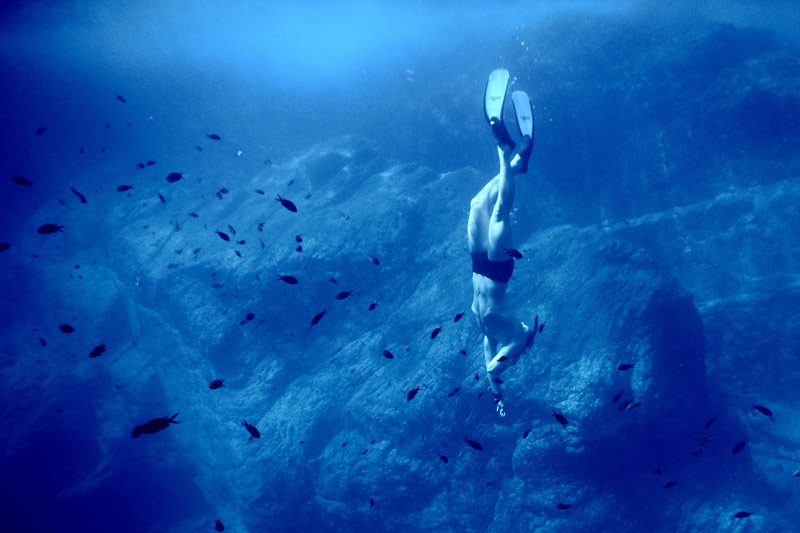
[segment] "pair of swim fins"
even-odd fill
[[[509,78],[509,72],[505,69],[496,69],[490,75],[486,87],[484,108],[486,118],[498,143],[504,151],[513,151],[516,146],[503,121],[503,110]],[[519,153],[522,163],[520,170],[521,175],[526,173],[530,154],[532,150],[534,137],[533,130],[533,113],[528,95],[522,91],[512,91],[512,100],[516,115],[519,132],[522,139],[522,147]]]

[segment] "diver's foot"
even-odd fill
[[[509,74],[507,70],[503,69],[495,69],[490,75],[488,79],[485,94],[485,107],[484,105],[485,116],[491,128],[498,145],[506,152],[512,152],[516,146],[509,133],[503,121],[503,108],[508,84]]]

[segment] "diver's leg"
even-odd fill
[[[500,172],[498,176],[498,193],[490,216],[488,236],[489,240],[487,252],[490,260],[498,261],[508,259],[504,249],[512,249],[510,214],[513,207],[515,188],[514,172],[509,166],[509,154],[498,147],[498,152],[500,160]]]
[[[512,317],[495,314],[484,318],[486,325],[502,335],[508,340],[496,354],[487,364],[487,370],[490,374],[498,376],[518,361],[521,354],[530,346],[536,333],[535,328],[530,328],[523,323],[517,321]]]
[[[468,225],[468,241],[471,254],[488,250],[490,217],[492,210],[497,198],[500,177],[498,175],[491,179],[471,201]]]

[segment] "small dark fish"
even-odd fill
[[[215,234],[216,232],[220,237],[222,240],[226,241],[230,241],[230,237],[225,233],[218,230],[215,230]]]
[[[161,202],[165,204],[166,202],[165,198],[161,193],[157,193],[159,198]]]
[[[105,344],[102,344],[97,346],[92,349],[89,355],[90,358],[95,358],[100,356],[106,351],[106,347]]]
[[[370,256],[367,257],[371,260],[372,263],[376,265],[380,265],[380,261],[375,257],[370,255]]]
[[[260,195],[264,195],[265,193],[264,191],[260,189],[256,189],[255,192]]]
[[[698,449],[701,450],[712,440],[713,440],[713,433],[703,437],[699,442],[698,445]]]
[[[447,457],[443,455],[440,455],[440,459],[445,463],[448,463],[449,461]]]
[[[441,331],[442,328],[443,327],[439,326],[432,331],[430,335],[430,339],[435,339]]]
[[[22,176],[12,176],[12,178],[11,178],[13,182],[19,185],[31,187],[34,184],[26,178]]]
[[[0,242],[0,251],[5,251],[9,249],[10,248],[10,244],[7,242]]]
[[[248,312],[245,318],[246,321],[251,321],[255,318],[255,314],[251,312]]]
[[[504,248],[504,249],[508,255],[514,259],[522,259],[523,255],[518,250],[511,248],[513,249],[508,249]]]
[[[461,389],[458,387],[456,387],[452,392],[448,393],[447,397],[451,397],[458,393]]]
[[[41,226],[36,231],[41,234],[52,234],[58,232],[62,232],[63,225],[58,225],[49,223]]]
[[[717,417],[713,417],[706,421],[707,422],[703,425],[706,429],[708,428],[715,422],[716,418]]]
[[[215,379],[211,381],[208,388],[214,390],[223,387],[224,380],[222,379]]]
[[[633,368],[635,366],[634,364],[622,363],[617,368],[618,370],[623,371]]]
[[[40,336],[39,341],[42,347],[46,347],[47,345],[46,340]]]
[[[737,443],[733,446],[731,454],[736,454],[740,452],[746,445],[749,442],[746,438],[741,441]]]
[[[36,135],[41,135],[45,132],[47,128],[43,126],[39,127],[38,127],[35,132]]]
[[[327,310],[323,310],[322,312],[318,313],[312,318],[311,323],[311,327],[312,327],[318,323],[319,323],[322,318],[326,314]]]
[[[151,160],[149,160],[144,164],[147,166],[151,166],[156,164],[156,162]]]
[[[740,511],[736,513],[735,512],[734,517],[738,519],[746,518],[752,515],[754,513],[745,511]]]
[[[138,163],[137,164],[137,168],[142,169],[146,168],[145,167],[144,163],[140,162]]]
[[[343,300],[353,294],[353,293],[352,289],[351,291],[344,291],[340,292],[335,296],[336,300]]]
[[[260,438],[260,433],[258,429],[254,426],[246,422],[244,419],[242,425],[246,427],[251,436],[250,439],[251,440],[254,438]]]
[[[127,191],[133,189],[133,186],[127,185],[121,185],[117,187],[117,191],[122,192]]]
[[[293,276],[289,275],[285,276],[278,274],[278,276],[277,280],[283,281],[288,284],[298,284],[298,280]]]
[[[219,192],[223,194],[226,194],[230,191],[226,188],[220,188],[218,192]]]
[[[219,532],[221,532],[225,530],[224,526],[220,520],[218,519],[217,518],[216,523],[214,529]]]
[[[421,389],[421,388],[418,384],[418,386],[408,391],[407,396],[407,401],[411,401],[418,393]]]
[[[258,225],[258,231],[261,232],[263,231],[264,224],[265,224],[264,222],[260,222]]]
[[[560,510],[564,510],[572,508],[572,504],[558,503],[556,507]]]
[[[236,231],[234,227],[230,224],[227,224],[227,226],[231,234],[236,235]]]
[[[336,278],[331,277],[330,279],[329,277],[329,281],[334,284],[337,284],[338,282]]]
[[[84,195],[78,191],[73,187],[70,187],[70,189],[73,193],[79,200],[82,203],[86,205],[87,201]]]
[[[768,408],[764,406],[753,404],[753,406],[752,407],[756,409],[761,413],[766,416],[768,416],[774,423],[774,419],[772,411]]]
[[[541,333],[544,330],[545,326],[545,322],[542,322],[541,325],[539,325],[537,333]],[[537,317],[538,319],[538,316]]]
[[[116,96],[117,100],[123,103],[126,103],[126,99],[122,96],[118,94],[115,93],[115,98]]]
[[[526,429],[522,436],[523,439],[526,439],[529,435],[531,431],[532,428],[527,428],[529,429]]]
[[[241,258],[242,256],[241,252],[239,250],[235,250],[234,252],[236,256]]]
[[[58,328],[61,332],[69,334],[75,331],[74,327],[68,324],[61,324]]]
[[[476,450],[482,451],[484,449],[481,444],[476,441],[471,440],[466,438],[467,437],[463,437],[463,441],[471,447]]]
[[[460,312],[456,314],[454,318],[454,322],[456,323],[463,317],[465,313],[464,312]]]
[[[459,349],[459,353],[462,355],[466,356],[467,354],[466,350],[462,349]]]
[[[384,349],[382,353],[385,358],[390,359],[394,359],[394,355],[388,350]]]
[[[622,396],[624,391],[620,391],[613,397],[612,402],[612,403],[616,403],[621,397]]]
[[[236,244],[241,245],[242,245],[246,244],[246,240],[240,240],[236,242]]]
[[[637,401],[637,402],[632,403],[627,406],[627,410],[632,410],[640,406],[642,403],[641,401]]]
[[[195,149],[200,152],[204,151],[203,150],[202,147],[198,146],[196,146]]]
[[[665,482],[662,486],[664,488],[670,488],[676,485],[677,482],[675,481],[667,481],[669,482]]]
[[[153,434],[166,428],[171,424],[179,424],[180,422],[173,420],[179,415],[176,413],[171,417],[164,417],[153,419],[142,425],[137,426],[132,430],[131,438],[137,438],[143,434]]]
[[[283,198],[279,195],[277,195],[276,200],[280,202],[285,208],[292,212],[297,212],[297,208],[294,203],[288,200]]]
[[[183,178],[182,174],[177,172],[173,172],[169,174],[168,174],[166,178],[164,179],[170,183],[174,183],[178,181]]]
[[[559,423],[563,425],[567,425],[568,421],[565,416],[561,413],[555,410],[552,410],[552,415]]]
[[[624,411],[632,402],[632,400],[624,400],[618,407],[618,411]]]
[[[219,135],[215,134],[211,133],[213,134],[207,134],[207,137],[213,140],[221,140],[221,138]]]
[[[374,500],[371,496],[370,501],[370,508],[374,507]]]
[[[508,358],[507,356],[502,356],[498,358],[498,362],[503,362],[509,359]]]
[[[474,376],[476,381],[477,381],[481,378],[479,378],[479,373],[480,372],[476,371],[475,376]]]
[[[373,311],[377,306],[378,304],[374,302],[371,302],[368,308],[369,311]]]
[[[190,216],[194,218],[198,218],[200,216],[196,213],[192,212],[193,213],[189,213],[189,217]]]
[[[297,252],[301,252],[303,251],[303,247],[301,246],[297,246],[295,250]]]
[[[502,384],[504,383],[502,379],[501,378],[493,377],[492,376],[491,381],[495,383]]]
[[[302,236],[298,234],[295,238],[296,242],[301,243],[299,242],[303,242]]]

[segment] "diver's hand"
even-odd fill
[[[499,400],[496,405],[496,409],[498,413],[501,417],[505,417],[506,413],[504,408],[504,404],[502,400]]]

